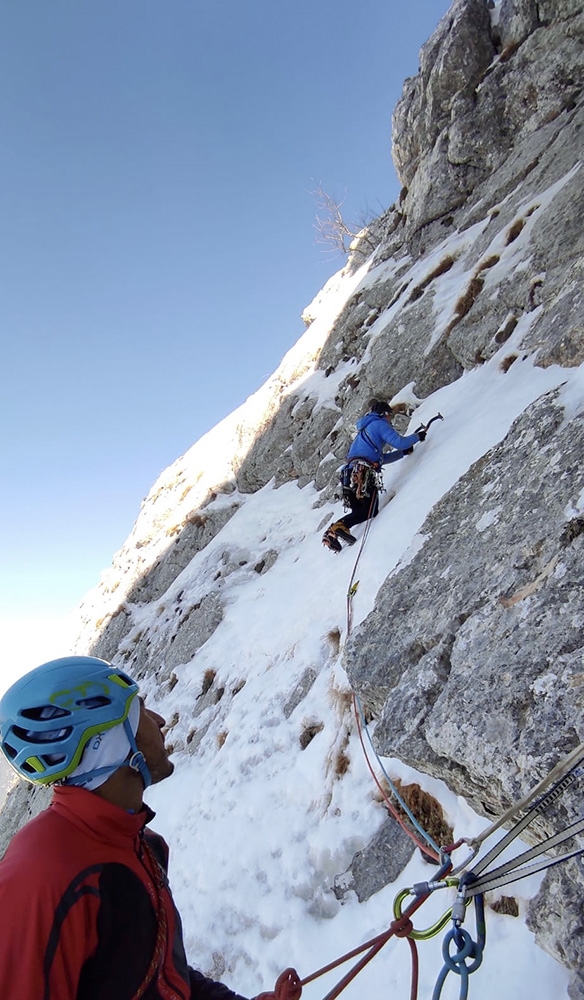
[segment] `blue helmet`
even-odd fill
[[[71,656],[47,662],[23,676],[10,687],[0,701],[0,747],[9,763],[18,774],[32,783],[46,785],[66,779],[78,766],[88,741],[94,736],[118,725],[124,725],[133,755],[127,764],[141,773],[146,787],[151,781],[142,753],[138,750],[128,718],[131,703],[138,692],[138,685],[125,673],[104,660],[88,656]],[[113,771],[124,762],[108,769]]]

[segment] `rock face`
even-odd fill
[[[584,541],[584,517],[568,515],[582,488],[579,457],[584,446],[584,427],[563,422],[564,410],[552,395],[526,410],[502,443],[470,470],[430,514],[423,528],[423,544],[412,562],[394,571],[378,593],[375,608],[354,633],[344,652],[350,681],[380,720],[375,732],[378,748],[385,756],[397,756],[419,768],[456,783],[480,813],[499,814],[550,769],[550,746],[554,758],[584,741],[582,714],[584,699],[583,652],[584,590],[579,569]],[[493,710],[493,691],[497,691],[497,707]],[[388,641],[387,623],[393,623]]]
[[[233,543],[222,543],[226,527],[254,493],[270,483],[315,484],[318,507],[330,501],[336,486],[334,472],[345,456],[355,421],[373,395],[401,402],[404,424],[419,402],[497,357],[502,373],[526,357],[542,370],[558,371],[552,389],[518,410],[516,420],[433,507],[407,557],[394,567],[378,592],[373,609],[350,637],[343,660],[351,684],[375,720],[377,750],[443,780],[484,816],[496,816],[537,782],[560,758],[584,740],[584,592],[582,577],[584,534],[584,417],[561,378],[583,365],[584,71],[584,6],[580,0],[456,0],[420,53],[420,74],[406,82],[393,118],[393,155],[403,188],[398,203],[377,219],[338,280],[345,291],[341,306],[328,285],[306,313],[308,330],[263,389],[165,472],[146,499],[131,536],[80,611],[79,649],[119,661],[171,690],[177,669],[208,641],[230,610],[224,595],[239,574],[266,574],[279,555],[267,546],[260,559]],[[584,998],[584,934],[581,913],[582,865],[554,868],[530,909],[529,921],[542,945],[573,971],[572,998]],[[355,861],[341,888],[352,888],[362,900],[390,879],[375,840]],[[208,723],[238,691],[226,691],[210,678],[197,709]],[[29,792],[12,791],[3,812],[3,829],[9,833],[30,814]],[[208,552],[213,567],[198,590],[184,588],[181,577],[195,554]],[[286,710],[290,715],[310,690],[319,671],[312,668],[290,687]],[[160,609],[157,625],[141,630],[141,607],[155,601]],[[203,724],[185,737],[185,752],[196,752]],[[578,810],[577,795],[567,793],[562,808],[568,816]],[[483,419],[494,416],[487,397]]]

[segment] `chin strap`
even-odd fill
[[[152,783],[152,778],[143,753],[138,748],[136,741],[129,719],[125,718],[123,725],[130,747],[130,753],[123,760],[88,771],[82,774],[65,778],[62,783],[68,785],[83,786],[96,777],[107,774],[109,776],[122,767],[129,767],[140,774],[146,790]]]
[[[134,735],[128,717],[124,722],[124,727],[129,741],[132,754],[129,759],[125,761],[125,765],[136,771],[141,775],[145,789],[152,784],[152,778],[143,753],[138,749]]]

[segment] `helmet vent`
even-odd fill
[[[72,727],[67,727],[59,729],[47,731],[33,731],[27,730],[14,725],[13,730],[14,733],[21,741],[33,744],[39,744],[57,742],[67,739],[72,734]]]
[[[22,709],[21,713],[22,717],[35,721],[41,721],[64,717],[70,714],[67,710],[55,705],[46,705],[35,707]]]
[[[76,703],[78,706],[90,710],[103,707],[110,704],[112,700],[104,695],[99,695],[88,698],[81,699]]]

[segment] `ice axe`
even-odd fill
[[[439,412],[429,420],[426,424],[422,424],[418,427],[414,433],[418,433],[422,431],[426,433],[433,422],[437,420],[443,420],[444,418],[442,414]]]
[[[426,424],[422,424],[418,427],[414,433],[424,432],[424,438],[427,433],[428,429],[433,422],[437,420],[443,420],[444,418],[442,414],[438,412],[438,413],[429,420]],[[413,446],[405,450],[404,454],[408,455],[413,452]]]

